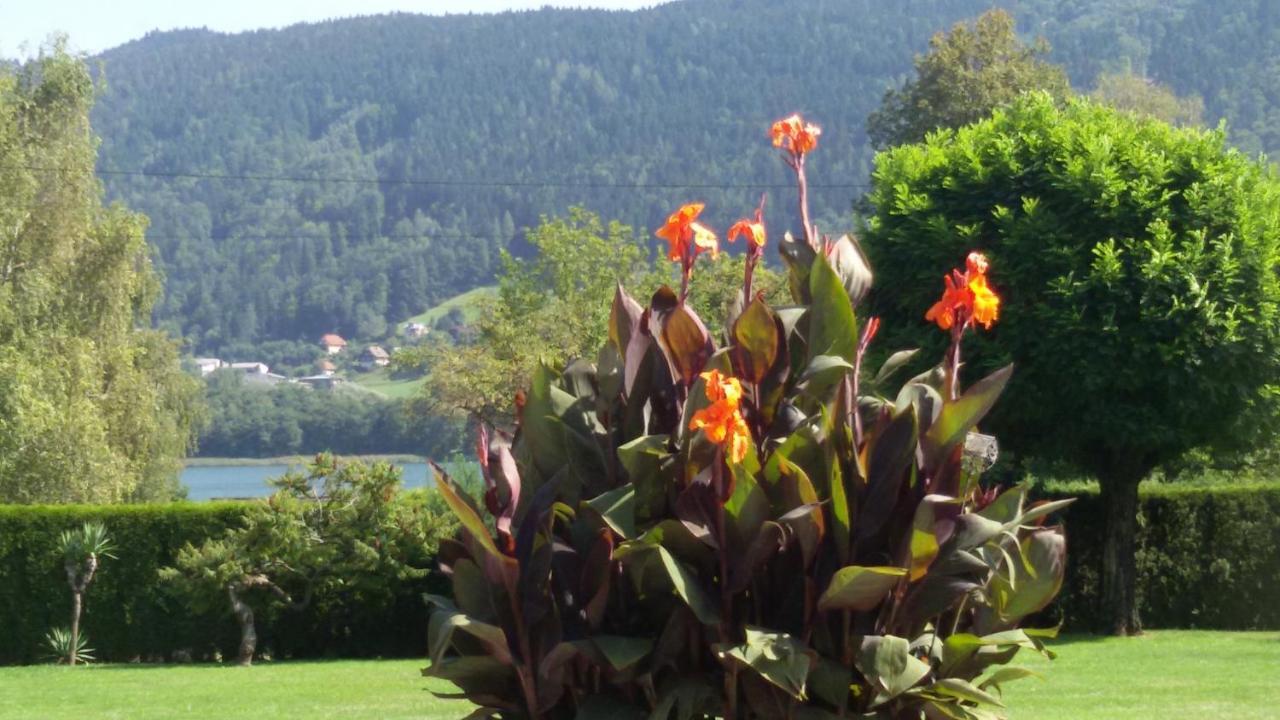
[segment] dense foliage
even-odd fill
[[[71,606],[63,560],[56,543],[62,531],[90,521],[101,522],[122,550],[100,570],[84,613],[84,621],[91,630],[97,660],[125,662],[133,658],[170,660],[174,651],[185,650],[199,658],[219,647],[229,654],[236,645],[235,626],[223,620],[221,610],[203,615],[189,614],[159,582],[158,568],[171,562],[185,542],[200,542],[242,522],[249,505],[242,503],[177,503],[159,505],[116,505],[0,506],[0,623],[6,630],[0,637],[0,663],[30,663],[44,659],[44,634],[51,628],[65,625]],[[291,641],[277,645],[282,653]]]
[[[242,632],[236,658],[240,665],[250,665],[258,649],[257,614],[275,606],[301,612],[315,603],[332,613],[346,607],[384,608],[395,599],[393,588],[426,578],[439,537],[453,528],[442,506],[405,501],[399,496],[400,470],[387,463],[339,463],[330,455],[319,455],[304,473],[290,473],[272,481],[277,492],[245,514],[243,525],[196,545],[189,542],[178,551],[173,566],[160,569],[159,577],[182,595],[195,613],[227,603]]]
[[[219,370],[205,379],[209,421],[198,438],[198,454],[207,457],[265,457],[333,452],[340,454],[415,454],[444,458],[460,447],[459,426],[435,415],[409,414],[404,402],[385,398],[359,387],[341,386],[330,391],[293,384],[266,386],[244,381],[242,373]]]
[[[86,608],[98,659],[112,661],[173,659],[177,650],[205,660],[218,650],[229,659],[239,642],[235,625],[218,606],[206,614],[193,614],[158,582],[158,568],[172,563],[177,550],[188,542],[198,544],[242,522],[248,503],[187,503],[159,506],[0,506],[0,624],[11,630],[0,636],[0,665],[44,660],[44,630],[64,624],[70,603],[60,556],[54,549],[60,532],[90,519],[101,522],[132,547],[101,570]],[[1280,629],[1280,607],[1273,601],[1280,588],[1280,489],[1270,484],[1183,486],[1146,485],[1141,489],[1141,522],[1137,539],[1140,611],[1153,628]],[[280,657],[362,656],[373,655],[420,657],[425,650],[427,620],[419,594],[428,583],[391,586],[397,601],[377,607],[330,607],[264,618],[261,643]],[[1105,627],[1097,568],[1103,542],[1102,511],[1096,490],[1073,487],[1068,495],[1080,498],[1066,514],[1071,526],[1067,572],[1059,599],[1044,611],[1045,623],[1064,622],[1064,631],[1075,632]],[[1053,500],[1065,494],[1056,489],[1036,494]],[[342,631],[345,626],[360,628],[353,634]]]
[[[1106,571],[1117,631],[1136,630],[1132,547],[1138,482],[1163,463],[1201,446],[1238,447],[1267,438],[1275,408],[1272,387],[1280,370],[1280,185],[1265,167],[1228,147],[1222,133],[1172,127],[1077,99],[1063,109],[1042,95],[1027,97],[990,120],[879,156],[871,200],[877,211],[867,234],[868,249],[891,293],[881,293],[874,304],[893,336],[911,344],[940,345],[915,325],[933,266],[976,244],[1009,271],[1001,276],[1001,291],[1017,299],[988,343],[977,343],[967,359],[974,375],[1013,361],[1020,365],[1007,402],[992,415],[992,426],[1014,452],[1066,461],[1101,479],[1116,553],[1107,556]]]
[[[938,33],[929,42],[929,51],[915,60],[916,76],[900,88],[891,89],[885,96],[881,107],[867,118],[867,134],[876,147],[882,148],[923,141],[927,134],[943,128],[955,129],[987,117],[993,111],[1027,92],[1042,91],[1062,100],[1071,92],[1066,71],[1044,59],[1050,49],[1041,37],[1028,46],[1018,38],[1013,17],[1003,10],[995,9],[985,13],[974,22],[958,24],[946,33]]]
[[[0,64],[0,500],[7,502],[116,502],[128,499],[170,497],[176,489],[176,473],[200,418],[199,385],[180,370],[174,342],[149,328],[151,307],[159,288],[143,235],[146,219],[118,205],[103,207],[101,186],[92,173],[98,144],[89,126],[89,114],[96,89],[84,64],[57,48],[17,70]]]
[[[199,604],[160,579],[160,568],[174,565],[184,547],[200,547],[249,526],[251,516],[262,511],[258,502],[97,506],[0,506],[0,626],[0,664],[29,663],[44,659],[44,634],[48,628],[65,625],[71,605],[63,559],[57,547],[60,532],[88,521],[102,523],[118,546],[114,558],[100,567],[83,609],[98,660],[113,662],[232,659],[241,638],[230,612],[225,586]],[[423,654],[427,617],[421,594],[441,587],[437,578],[386,572],[348,586],[316,588],[306,609],[291,612],[265,602],[252,591],[246,598],[256,605],[259,636],[258,649],[279,658],[388,655],[408,657]],[[420,520],[410,534],[438,533],[445,518],[438,497],[428,491],[397,492],[391,505],[395,512]],[[434,535],[410,553],[415,565],[427,568],[434,550]],[[349,551],[356,539],[377,544],[377,534],[352,537],[331,552],[337,557]],[[371,531],[371,519],[353,527]]]
[[[1190,486],[1147,484],[1140,493],[1140,518],[1136,539],[1137,606],[1145,623],[1154,628],[1280,629],[1280,605],[1272,600],[1280,595],[1280,487],[1274,482]],[[1066,515],[1071,529],[1071,550],[1063,591],[1057,603],[1046,612],[1074,632],[1110,629],[1110,611],[1104,606],[1099,565],[1105,546],[1105,501],[1096,489],[1071,488],[1070,495],[1079,498]]]
[[[666,264],[658,264],[630,228],[614,222],[607,229],[596,215],[575,207],[566,218],[545,218],[527,238],[536,254],[528,260],[505,255],[496,298],[482,300],[470,338],[439,341],[397,353],[393,361],[408,371],[427,369],[430,373],[413,415],[440,426],[441,422],[426,418],[459,416],[491,422],[510,422],[516,392],[527,387],[539,363],[559,364],[591,353],[607,339],[609,302],[618,284],[647,286],[659,284],[670,276]],[[713,330],[720,329],[738,296],[745,258],[723,258],[694,278],[696,306]],[[756,273],[756,287],[773,300],[784,290],[781,276],[760,267]]]
[[[873,155],[862,124],[889,87],[901,85],[932,34],[990,9],[989,0],[874,1],[685,0],[634,13],[545,11],[487,16],[381,16],[230,36],[199,30],[159,33],[102,54],[108,85],[93,119],[105,139],[101,170],[158,172],[158,177],[104,174],[112,195],[146,211],[167,288],[156,315],[165,326],[180,329],[201,354],[222,354],[230,343],[278,339],[314,341],[321,332],[365,335],[491,277],[500,266],[499,254],[525,228],[578,204],[634,226],[647,226],[692,184],[723,185],[697,188],[717,225],[732,220],[717,209],[753,204],[761,189],[744,183],[785,183],[767,148],[753,146],[766,120],[759,107],[791,108],[823,116],[832,153],[811,169],[815,214],[823,227],[837,227],[863,189]],[[1275,149],[1268,59],[1277,55],[1266,0],[1021,1],[1008,3],[1023,37],[1046,36],[1077,88],[1089,88],[1102,72],[1130,69],[1170,86],[1181,96],[1204,96],[1208,124],[1229,117],[1233,139],[1252,150]]]
[[[987,261],[974,253],[931,312],[952,342],[939,367],[898,387],[890,378],[911,353],[895,355],[873,376],[861,368],[880,321],[854,316],[871,285],[871,273],[856,243],[847,236],[832,241],[811,231],[776,243],[788,267],[793,304],[773,308],[752,288],[752,272],[768,241],[762,212],[733,225],[729,237],[744,235],[749,248],[740,303],[717,343],[687,299],[700,255],[717,253],[717,235],[701,220],[702,203],[676,209],[658,231],[681,270],[680,290],[661,286],[645,308],[618,286],[609,316],[608,337],[594,363],[579,357],[562,370],[542,366],[519,403],[515,438],[481,431],[477,449],[486,487],[482,507],[438,473],[438,488],[461,522],[461,538],[441,543],[440,566],[452,577],[452,599],[438,598],[431,623],[431,664],[425,674],[454,682],[481,710],[474,716],[537,720],[600,717],[774,719],[783,717],[996,718],[1004,706],[993,691],[1025,673],[1003,666],[1022,648],[1038,649],[1053,632],[1017,629],[1023,618],[1044,608],[1059,590],[1065,568],[1065,536],[1044,520],[1070,500],[1031,506],[1024,485],[998,493],[978,487],[986,453],[969,453],[970,433],[999,397],[1012,372],[1005,367],[962,391],[958,379],[961,340],[970,328],[995,322],[1000,302],[986,282]],[[770,133],[796,176],[801,217],[808,217],[805,167],[822,131],[795,115],[774,124]]]

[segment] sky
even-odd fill
[[[52,32],[68,33],[72,49],[92,53],[113,47],[140,37],[151,30],[200,27],[227,32],[287,26],[296,23],[397,11],[436,14],[459,13],[491,13],[514,9],[534,9],[545,6],[632,9],[656,5],[658,0],[175,0],[0,0],[0,57],[29,57]]]

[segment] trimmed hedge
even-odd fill
[[[45,658],[44,635],[51,627],[69,625],[71,597],[55,542],[59,533],[93,519],[104,523],[117,548],[117,559],[105,559],[86,596],[82,628],[100,660],[121,662],[171,660],[184,653],[197,660],[221,655],[234,658],[239,638],[237,626],[228,609],[197,616],[157,578],[158,568],[172,564],[176,551],[187,542],[195,544],[240,524],[250,503],[219,502],[105,506],[0,506],[0,664],[39,662]],[[302,611],[263,611],[256,606],[260,648],[280,657],[368,656],[419,656],[425,653],[427,610],[421,594],[440,590],[438,578],[397,583],[390,601],[368,602],[359,598],[317,603]]]
[[[106,560],[87,596],[82,626],[101,660],[173,660],[178,650],[198,659],[235,655],[239,630],[227,611],[195,616],[157,580],[157,569],[170,563],[184,542],[197,543],[241,522],[247,503],[180,503],[166,505],[112,506],[0,506],[0,664],[39,662],[44,657],[43,636],[51,627],[69,624],[70,597],[55,543],[60,532],[89,520],[103,521],[118,547],[118,559]],[[1242,484],[1205,487],[1153,485],[1143,488],[1138,543],[1139,600],[1144,624],[1162,628],[1280,629],[1280,485]],[[435,580],[407,582],[393,590],[391,604],[351,600],[318,604],[301,612],[259,612],[260,647],[279,657],[365,656],[419,656],[425,653],[427,611],[420,597]],[[1079,501],[1064,512],[1070,549],[1067,578],[1060,598],[1045,614],[1047,623],[1062,619],[1068,629],[1083,630],[1097,627],[1103,513],[1096,489],[1040,494],[1077,497]]]
[[[1280,484],[1243,483],[1217,486],[1146,485],[1142,486],[1137,544],[1138,601],[1143,625],[1152,628],[1280,629]],[[1076,497],[1078,501],[1063,512],[1068,538],[1068,569],[1061,596],[1045,613],[1052,622],[1062,618],[1065,627],[1075,630],[1100,630],[1100,573],[1105,514],[1096,487],[1078,491],[1043,493],[1055,497]]]

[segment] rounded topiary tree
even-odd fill
[[[877,159],[866,244],[886,293],[872,298],[891,340],[928,347],[939,343],[917,321],[937,267],[971,247],[981,247],[1001,269],[998,286],[1009,307],[992,333],[970,345],[974,377],[1014,360],[1019,368],[1006,400],[992,414],[989,425],[1014,452],[1064,460],[1099,478],[1108,513],[1103,576],[1106,629],[1122,634],[1140,630],[1134,587],[1134,544],[1139,483],[1154,468],[1193,447],[1235,444],[1256,437],[1269,410],[1265,389],[1280,376],[1280,280],[1280,186],[1262,165],[1227,147],[1223,132],[1177,129],[1080,100],[1059,107],[1045,95],[1030,95],[984,122],[882,153]]]

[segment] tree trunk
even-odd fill
[[[1103,551],[1102,586],[1102,611],[1106,624],[1105,629],[1115,635],[1136,635],[1142,632],[1136,597],[1136,562],[1135,558],[1138,504],[1138,491],[1141,475],[1126,475],[1104,479],[1101,483],[1101,498],[1106,509],[1105,541]]]
[[[253,610],[251,606],[240,597],[238,585],[234,583],[228,585],[227,589],[233,612],[240,626],[241,634],[241,639],[239,647],[238,664],[245,667],[250,666],[256,649],[257,637]]]
[[[82,593],[73,591],[72,617],[71,620],[71,643],[68,652],[68,664],[74,666],[77,660],[77,653],[79,637],[79,627],[82,605]]]

